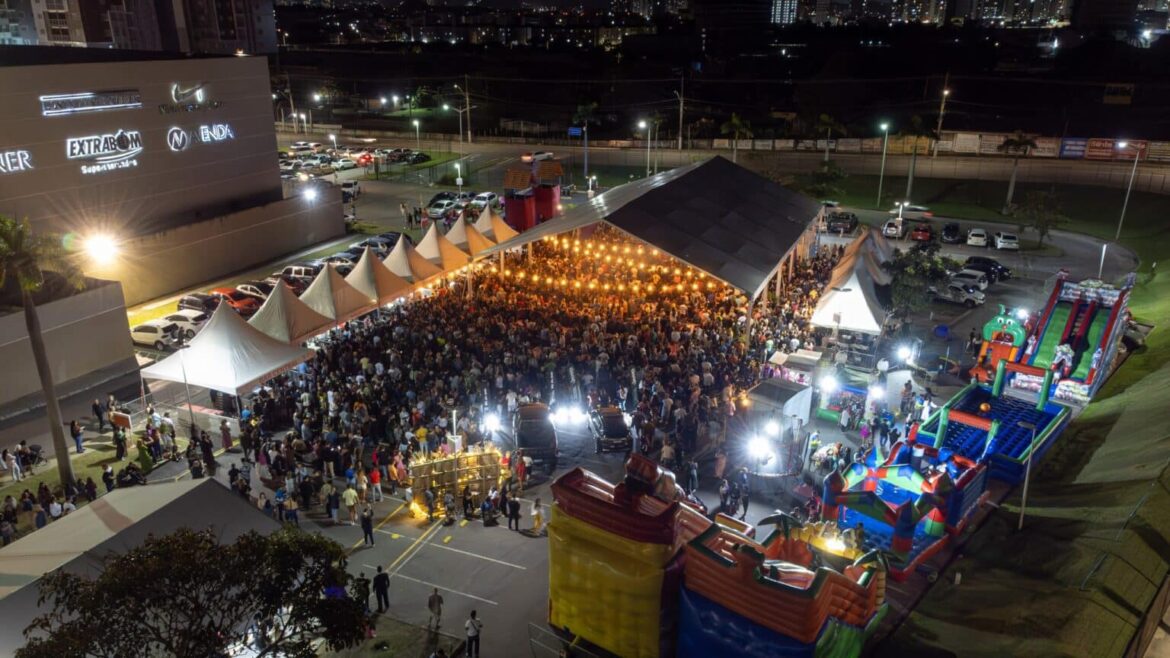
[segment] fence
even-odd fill
[[[589,650],[563,637],[549,628],[529,622],[528,627],[528,637],[531,654],[534,658],[602,658],[601,654]]]

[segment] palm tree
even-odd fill
[[[1009,182],[1006,200],[1001,214],[1007,215],[1011,214],[1014,189],[1016,184],[1019,160],[1022,155],[1026,155],[1029,150],[1038,147],[1035,141],[1018,130],[1013,136],[1006,138],[997,149],[1002,153],[1013,155],[1013,167]]]
[[[934,130],[925,124],[920,116],[914,114],[911,118],[909,127],[905,134],[913,137],[912,146],[912,156],[908,174],[907,186],[905,196],[905,201],[909,202],[911,198],[917,155],[917,145],[920,139],[924,137],[930,140],[938,140],[938,135]]]
[[[721,135],[732,135],[733,158],[733,162],[737,162],[737,157],[738,143],[741,137],[749,139],[753,136],[751,129],[750,122],[741,119],[737,113],[733,113],[728,121],[724,122],[721,127]]]
[[[818,117],[816,130],[818,134],[823,131],[826,133],[826,143],[824,157],[825,164],[829,161],[829,145],[833,132],[835,131],[841,134],[845,134],[845,127],[833,117],[827,114],[822,113]]]
[[[56,271],[74,289],[81,288],[82,273],[63,247],[59,236],[33,234],[28,222],[0,216],[0,288],[10,277],[19,285],[27,332],[44,395],[61,486],[74,481],[74,477],[63,423],[37,311],[33,297],[44,285],[44,270]]]

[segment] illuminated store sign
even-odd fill
[[[159,105],[160,113],[167,114],[215,109],[223,105],[217,100],[207,100],[207,91],[203,82],[184,84],[176,83],[171,85],[170,92],[170,102]]]
[[[81,170],[84,175],[134,167],[138,164],[136,158],[143,150],[141,134],[137,131],[120,130],[115,133],[67,139],[66,146],[68,159],[87,161],[92,164],[83,164]]]
[[[25,150],[15,150],[13,151],[0,151],[0,175],[32,170],[34,168],[31,162],[31,155],[29,151]]]
[[[40,96],[42,115],[46,117],[129,109],[137,109],[142,107],[141,93],[136,89],[117,90]]]
[[[228,124],[213,124],[200,126],[199,131],[200,140],[205,143],[211,143],[227,141],[234,139],[234,133]]]
[[[181,128],[177,127],[173,127],[168,131],[167,138],[167,144],[171,151],[178,152],[184,151],[190,144],[190,138],[187,132]]]
[[[166,139],[169,149],[174,152],[183,152],[192,144],[193,139],[197,138],[200,143],[213,144],[235,139],[234,132],[229,124],[200,125],[197,130],[188,131],[180,127],[173,127],[169,129]]]

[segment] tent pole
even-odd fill
[[[775,276],[775,293],[777,300],[777,305],[781,304],[780,303],[782,287],[782,273],[778,270]]]

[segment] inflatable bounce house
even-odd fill
[[[719,514],[712,521],[681,497],[672,474],[636,453],[627,461],[625,481],[614,485],[578,467],[553,482],[554,503],[549,529],[550,580],[549,623],[553,627],[624,658],[743,655],[766,657],[857,656],[885,609],[885,565],[879,553],[858,556],[839,570],[824,565],[816,540],[828,544],[830,539],[787,521],[761,544],[750,537],[743,524],[732,524]],[[845,543],[841,541],[842,554],[856,555]]]
[[[856,463],[843,470],[830,473],[824,480],[822,518],[844,529],[851,529],[861,534],[862,550],[879,550],[888,557],[890,576],[899,581],[905,580],[913,570],[945,546],[952,537],[962,532],[972,514],[986,497],[987,470],[984,465],[955,454],[950,449],[919,448],[916,453],[906,442],[897,442],[888,458],[882,460],[878,450],[871,453],[868,464]]]
[[[1131,283],[1120,289],[1096,280],[1075,283],[1058,276],[1044,309],[1031,325],[1022,327],[1003,311],[984,326],[982,347],[972,375],[982,382],[988,382],[1000,363],[1006,363],[1010,388],[1036,393],[1042,388],[1049,388],[1048,395],[1058,400],[1082,405],[1087,404],[1108,375],[1124,335],[1128,311],[1127,306]]]

